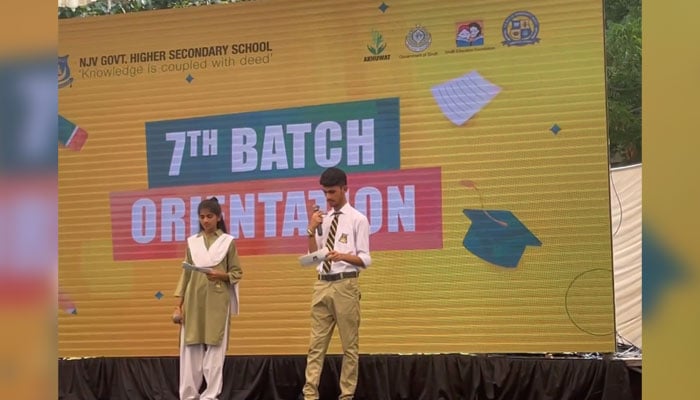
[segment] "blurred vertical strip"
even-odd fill
[[[57,276],[57,96],[56,69],[57,29],[56,2],[43,0],[39,1],[8,3],[0,15],[0,327],[0,385],[4,398],[42,399],[57,398],[56,318]]]

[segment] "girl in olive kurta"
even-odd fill
[[[227,233],[218,201],[215,197],[201,202],[198,208],[200,232],[187,239],[186,263],[198,267],[204,267],[200,272],[184,268],[174,295],[180,299],[173,315],[173,321],[181,324],[180,345],[180,400],[196,399],[209,400],[217,399],[223,385],[222,377],[223,365],[228,345],[229,316],[238,314],[238,283],[242,276],[242,272],[233,237]],[[205,390],[200,396],[199,391],[203,378],[208,383]]]

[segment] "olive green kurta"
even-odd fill
[[[232,240],[225,258],[214,268],[228,273],[229,278],[228,282],[220,281],[210,282],[205,273],[183,270],[174,294],[175,297],[184,297],[183,310],[183,329],[185,329],[185,345],[197,344],[218,345],[222,342],[229,312],[231,296],[230,286],[238,282],[242,277],[242,271],[234,240]],[[202,231],[198,235],[204,235],[206,248],[209,249],[210,245],[224,233],[218,229],[213,235],[205,235]],[[189,263],[193,263],[188,245],[185,259]]]

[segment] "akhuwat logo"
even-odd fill
[[[390,59],[390,54],[383,54],[387,46],[386,42],[385,42],[381,33],[375,30],[376,31],[372,31],[371,38],[371,42],[367,46],[367,48],[372,55],[370,56],[365,56],[363,60],[364,62],[377,61],[385,61]]]

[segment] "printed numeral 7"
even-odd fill
[[[186,139],[186,132],[167,132],[166,135],[166,141],[174,141],[174,145],[169,171],[169,176],[179,176],[183,157]]]

